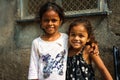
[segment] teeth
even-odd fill
[[[79,44],[79,42],[74,42],[74,44]]]
[[[77,42],[72,42],[75,44],[81,44],[81,42],[79,41]]]
[[[53,28],[55,26],[50,26],[48,27]]]
[[[54,26],[49,26],[46,28],[50,29],[55,27]]]
[[[76,41],[78,42],[73,42],[76,43],[80,43],[80,41]]]

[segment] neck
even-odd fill
[[[42,39],[46,41],[53,41],[57,40],[60,36],[60,33],[58,32],[54,34],[46,34],[42,36]]]
[[[75,49],[71,47],[70,49],[69,47],[69,51],[68,54],[69,52],[68,56],[71,57],[75,55],[77,55],[83,50],[81,49]]]
[[[76,53],[80,52],[82,50],[80,49],[79,49],[69,48]]]

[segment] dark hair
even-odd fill
[[[46,11],[51,10],[49,9],[53,10],[58,13],[58,14],[60,18],[60,21],[61,19],[63,23],[64,19],[64,12],[62,8],[60,6],[53,2],[47,2],[42,6],[41,7],[39,10],[38,15],[37,13],[37,18],[39,18],[41,22],[42,17]]]
[[[68,31],[68,35],[69,35],[71,30],[73,27],[78,25],[83,24],[85,28],[86,29],[88,34],[88,38],[90,38],[90,41],[85,44],[87,45],[91,45],[93,43],[97,43],[97,41],[96,41],[94,36],[92,24],[91,25],[90,21],[84,18],[80,18],[75,20],[70,24]]]

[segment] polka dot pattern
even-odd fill
[[[95,80],[94,76],[94,72],[92,66],[92,65],[87,64],[84,60],[81,52],[79,55],[71,56],[73,57],[68,57],[67,66],[66,80]]]

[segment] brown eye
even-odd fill
[[[84,35],[80,34],[79,36],[80,38],[84,37]]]
[[[53,19],[51,20],[53,23],[59,21],[57,19]]]
[[[45,22],[49,22],[51,20],[46,19],[42,20]]]
[[[70,33],[70,36],[75,37],[73,36],[77,36],[73,33]]]

